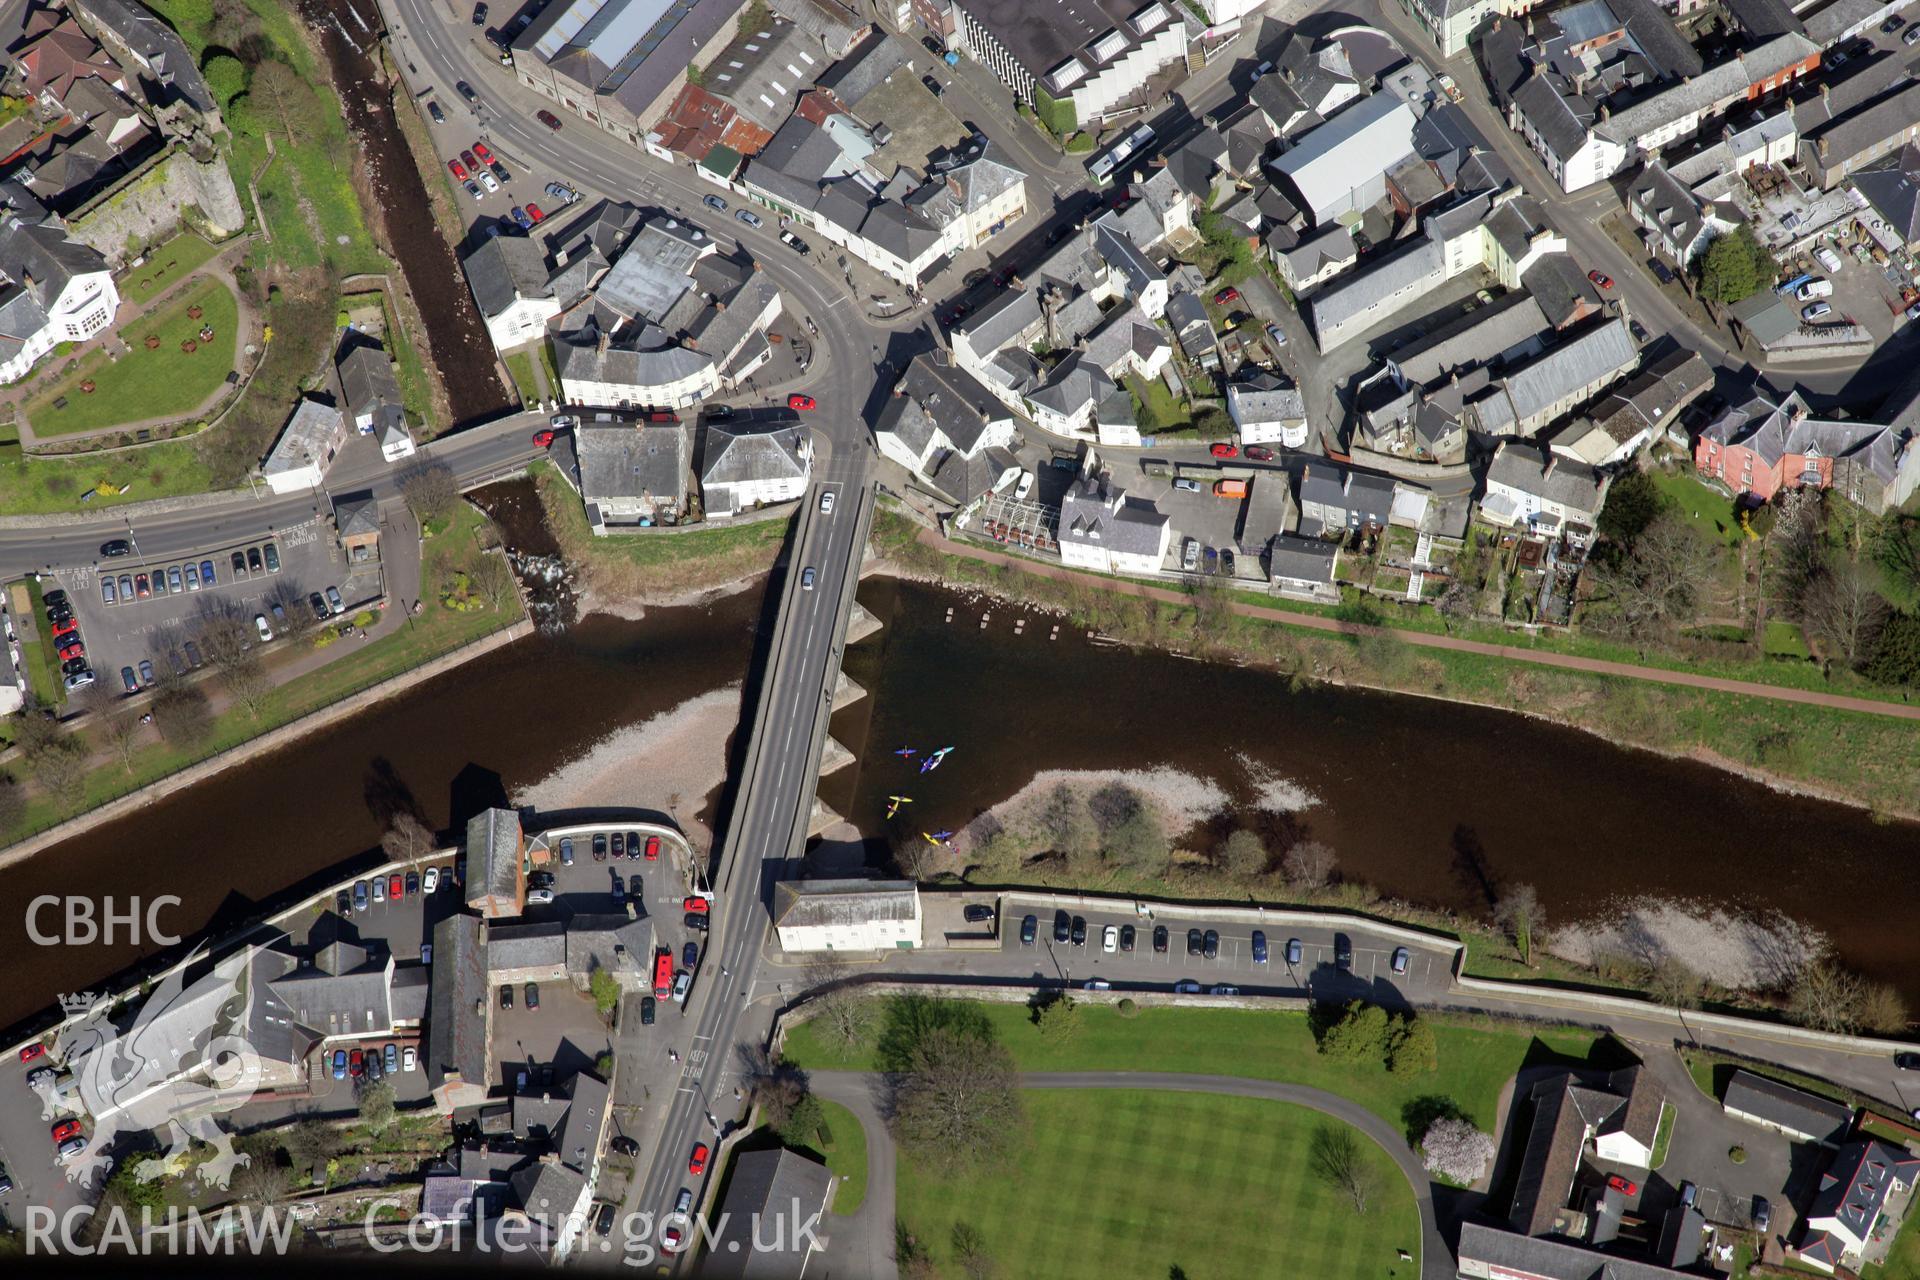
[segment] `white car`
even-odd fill
[[[1103,935],[1103,950],[1108,953],[1113,953],[1117,950],[1118,928],[1111,924],[1105,927]]]
[[[684,1003],[690,987],[690,973],[685,970],[680,970],[675,976],[672,991],[672,999],[677,1003]]]
[[[438,867],[428,867],[424,873],[422,879],[422,893],[430,894],[436,891],[439,884],[440,872]]]
[[[256,614],[255,622],[256,628],[262,642],[271,642],[274,638],[274,634],[264,614]]]
[[[820,502],[819,510],[822,515],[829,514],[833,511],[835,497],[832,491],[823,492]]]
[[[1804,321],[1812,322],[1832,314],[1832,307],[1827,302],[1816,302],[1802,309],[1801,315]]]
[[[489,194],[498,192],[500,188],[498,182],[489,170],[484,168],[479,170],[477,176],[479,180]]]
[[[1084,984],[1083,989],[1089,991],[1103,991],[1111,989],[1111,983],[1102,979],[1093,979],[1088,981]]]
[[[1218,996],[1236,996],[1240,994],[1239,987],[1222,983],[1211,988],[1210,994]]]
[[[372,903],[379,904],[385,903],[385,876],[374,876],[371,882]]]
[[[1016,500],[1025,500],[1032,491],[1035,481],[1034,473],[1030,471],[1022,471],[1014,495]]]
[[[541,887],[533,889],[528,892],[526,900],[529,904],[540,905],[551,904],[554,900],[554,894],[550,888]]]
[[[415,1046],[409,1045],[403,1049],[401,1058],[402,1070],[410,1072],[417,1070],[418,1066],[418,1058]]]

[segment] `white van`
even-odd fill
[[[1833,296],[1833,285],[1831,280],[1824,278],[1817,278],[1800,286],[1796,293],[1797,299],[1805,303]]]
[[[1841,260],[1836,252],[1830,247],[1822,246],[1814,251],[1813,256],[1818,263],[1829,272],[1837,272],[1841,267]]]

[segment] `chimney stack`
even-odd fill
[[[1553,474],[1557,465],[1559,454],[1549,448],[1545,461],[1543,472],[1543,479],[1550,478]]]

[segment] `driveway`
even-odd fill
[[[1235,1077],[1168,1073],[1087,1072],[1079,1073],[1032,1073],[1021,1076],[1022,1089],[1124,1089],[1217,1094],[1289,1103],[1326,1114],[1358,1128],[1387,1152],[1408,1182],[1421,1217],[1420,1274],[1424,1280],[1451,1280],[1455,1273],[1453,1256],[1440,1235],[1428,1175],[1395,1129],[1368,1110],[1339,1095],[1303,1086]],[[890,1280],[898,1274],[892,1255],[895,1159],[890,1136],[880,1121],[876,1101],[885,1079],[878,1073],[816,1072],[810,1078],[818,1096],[846,1105],[859,1116],[867,1134],[869,1173],[868,1198],[854,1218],[860,1252],[840,1253],[841,1259],[861,1259],[866,1265],[850,1269],[878,1280]]]

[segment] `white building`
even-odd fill
[[[1309,131],[1270,164],[1318,227],[1328,226],[1341,215],[1362,212],[1386,198],[1386,172],[1415,153],[1412,139],[1417,118],[1407,104],[1383,92],[1350,106],[1325,123]]]
[[[1148,501],[1131,498],[1102,476],[1083,476],[1072,482],[1062,500],[1059,517],[1058,538],[1063,564],[1102,572],[1140,576],[1161,574],[1171,539],[1171,520]]]
[[[262,476],[275,494],[286,494],[319,487],[329,466],[348,435],[348,422],[339,409],[321,401],[303,397],[294,411],[262,466]]]
[[[11,213],[0,224],[0,384],[18,381],[59,343],[84,341],[100,334],[112,320],[121,302],[106,260],[92,248],[71,240],[57,227],[27,222]]]
[[[1525,527],[1531,531],[1550,534],[1565,532],[1571,526],[1583,526],[1588,533],[1594,528],[1608,488],[1608,479],[1591,467],[1536,445],[1507,439],[1497,449],[1486,478],[1486,491],[1480,503],[1483,518],[1504,527]]]
[[[469,286],[496,350],[504,353],[543,337],[548,321],[559,314],[563,308],[549,281],[549,273],[536,242],[525,236],[500,235],[488,239],[461,261]]]
[[[1227,387],[1227,408],[1236,428],[1241,444],[1279,444],[1288,449],[1300,449],[1306,446],[1309,434],[1304,398],[1296,387],[1279,387],[1277,380],[1269,379],[1276,384],[1270,387],[1253,383],[1232,383]]]
[[[1268,549],[1269,585],[1275,593],[1292,598],[1330,603],[1338,603],[1339,593],[1336,581],[1338,553],[1338,543],[1282,533],[1273,537]]]
[[[986,386],[949,361],[946,351],[937,350],[914,357],[880,413],[873,430],[881,454],[899,464],[961,511],[967,509],[1018,473],[1020,464],[1010,450],[1016,437],[1013,413]]]
[[[790,953],[820,951],[878,951],[922,946],[922,914],[918,888],[912,881],[839,880],[782,881],[775,888],[774,921],[782,949]]]
[[[954,35],[958,48],[991,70],[1022,103],[1035,104],[1041,97],[1071,103],[1080,129],[1093,126],[1117,111],[1135,105],[1154,74],[1187,57],[1187,34],[1179,6],[1170,0],[1076,0],[1063,11],[1040,20],[1020,6],[959,0],[918,0],[923,19]]]
[[[738,420],[707,423],[699,479],[707,517],[720,518],[757,507],[795,501],[804,495],[810,480],[813,447],[809,433],[797,423]]]

